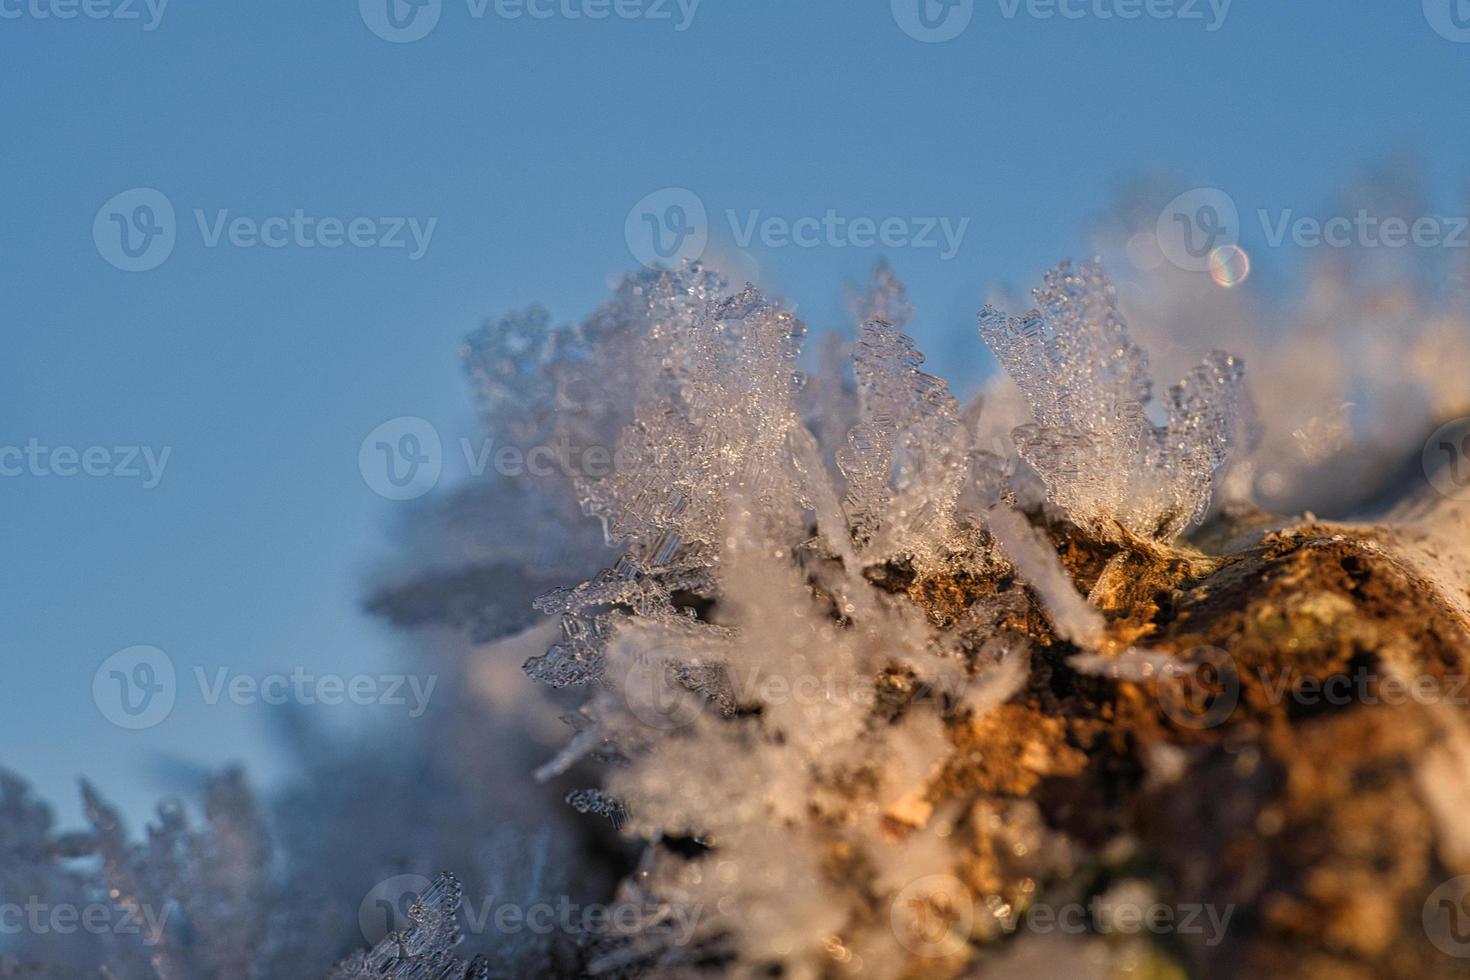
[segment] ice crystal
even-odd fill
[[[1214,474],[1227,459],[1244,374],[1239,360],[1216,350],[1167,392],[1160,424],[1151,420],[1152,385],[1144,353],[1132,344],[1117,305],[1116,289],[1096,261],[1074,268],[1067,262],[1047,274],[1044,286],[1034,292],[1038,307],[1023,316],[1009,316],[987,306],[979,316],[980,333],[1025,397],[1034,421],[1012,433],[1019,453],[1044,479],[1051,499],[1079,521],[1105,532],[1115,525],[1141,537],[1169,539],[1203,517],[1210,501]]]
[[[406,930],[389,934],[370,950],[360,951],[338,965],[328,976],[328,980],[489,980],[489,962],[479,955],[467,964],[452,952],[461,940],[457,919],[463,893],[462,886],[453,875],[446,872],[438,875],[427,890],[413,899],[408,913],[414,924]]]
[[[282,951],[282,943],[269,941],[268,916],[275,898],[268,876],[270,845],[264,823],[239,773],[232,770],[210,781],[206,792],[204,828],[191,830],[180,803],[163,803],[143,845],[128,841],[116,811],[87,782],[81,793],[90,832],[53,835],[49,809],[32,799],[25,784],[11,775],[0,775],[4,868],[0,875],[0,896],[18,908],[39,907],[106,910],[108,928],[76,931],[25,929],[10,942],[10,955],[34,969],[77,975],[102,973],[117,980],[209,980],[264,975]],[[80,860],[90,863],[90,872],[74,863]]]
[[[860,416],[837,460],[847,481],[846,513],[854,535],[871,560],[916,553],[926,557],[953,533],[953,506],[966,474],[966,450],[959,421],[959,405],[943,381],[920,370],[925,359],[902,329],[911,313],[903,289],[886,265],[878,266],[862,309],[869,314],[852,358],[860,395]]]
[[[626,810],[621,801],[602,790],[593,788],[570,791],[564,800],[580,813],[588,813],[603,816],[610,820],[615,828],[621,828],[626,820]]]
[[[647,355],[632,421],[617,439],[617,459],[637,461],[600,480],[578,480],[584,510],[601,521],[607,540],[627,549],[614,564],[575,588],[554,590],[537,600],[538,609],[562,617],[563,642],[526,664],[528,673],[555,686],[588,683],[602,674],[601,655],[615,626],[630,615],[668,624],[684,617],[684,627],[719,634],[686,617],[690,600],[708,594],[728,492],[747,492],[771,521],[782,521],[793,535],[800,526],[799,488],[791,471],[791,442],[802,438],[794,400],[799,380],[795,361],[803,324],[750,287],[727,297],[723,282],[696,266],[685,273],[640,281],[645,304],[635,315],[648,332],[637,347]]]
[[[1228,350],[1249,364],[1240,438],[1216,494],[1223,505],[1344,518],[1376,510],[1408,491],[1416,467],[1409,458],[1440,423],[1470,414],[1470,311],[1466,249],[1387,249],[1372,241],[1341,248],[1303,250],[1298,269],[1276,289],[1222,288],[1208,276],[1182,271],[1149,251],[1159,210],[1185,187],[1171,180],[1138,181],[1098,225],[1090,244],[1120,276],[1120,294],[1133,341],[1147,349],[1157,377],[1182,377],[1214,347]],[[1325,214],[1399,218],[1411,225],[1418,216],[1439,213],[1424,175],[1412,160],[1391,160],[1367,169],[1321,205]],[[1263,273],[1275,263],[1257,263]]]
[[[197,825],[178,801],[163,804],[141,840],[129,835],[115,808],[89,783],[82,790],[88,829],[75,833],[56,832],[49,808],[35,799],[23,782],[0,769],[0,902],[24,910],[37,903],[43,926],[48,909],[69,908],[91,917],[106,913],[106,928],[63,932],[26,923],[0,943],[0,974],[57,978],[101,976],[116,980],[157,980],[161,977],[276,980],[321,976],[364,940],[354,911],[375,883],[449,863],[462,870],[475,895],[512,896],[525,907],[569,892],[561,864],[547,866],[552,850],[574,863],[587,841],[567,831],[577,814],[562,810],[556,793],[543,800],[510,787],[533,788],[528,772],[535,752],[523,735],[532,715],[510,709],[488,711],[476,700],[467,700],[462,711],[424,716],[426,752],[405,735],[347,745],[309,725],[300,707],[282,716],[300,767],[298,777],[274,798],[269,821],[236,771],[213,777],[203,788],[203,823]],[[474,936],[496,976],[547,977],[564,973],[549,964],[574,937],[525,931],[501,936]],[[400,970],[367,976],[439,977],[422,953],[396,964],[392,949],[380,948],[375,968]],[[514,748],[509,752],[446,753],[437,748],[452,739]],[[472,829],[494,826],[539,828],[507,845]],[[588,868],[583,883],[594,894],[612,883]]]
[[[1018,572],[1036,592],[1058,633],[1080,646],[1093,647],[1099,643],[1105,630],[1103,615],[1081,596],[1049,544],[1021,515],[1002,504],[987,511],[988,528]]]

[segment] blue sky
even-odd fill
[[[824,217],[968,220],[958,248],[867,248],[828,236],[812,247],[754,242],[749,252],[764,281],[791,298],[816,330],[842,322],[841,289],[884,253],[909,284],[920,313],[915,332],[939,373],[961,376],[988,369],[972,317],[988,289],[1029,283],[1055,259],[1083,248],[1082,229],[1130,175],[1155,171],[1226,189],[1245,208],[1313,208],[1359,168],[1403,147],[1416,152],[1448,202],[1465,186],[1470,138],[1462,108],[1470,64],[1449,0],[1384,4],[1239,0],[1227,6],[1152,0],[1157,16],[1122,19],[1130,0],[1074,0],[1063,18],[1042,3],[976,0],[964,31],[938,44],[911,38],[885,0],[685,0],[622,0],[597,20],[598,0],[539,0],[535,18],[512,0],[441,0],[437,24],[417,41],[384,41],[381,0],[241,3],[86,0],[95,17],[58,18],[82,0],[0,0],[0,223],[0,446],[106,447],[110,471],[123,468],[118,446],[170,450],[161,479],[31,473],[0,477],[2,687],[0,691],[0,764],[22,771],[74,816],[75,776],[87,772],[136,816],[161,788],[150,760],[161,754],[203,766],[244,759],[262,783],[282,772],[260,705],[206,705],[191,674],[386,670],[400,642],[357,611],[364,571],[385,549],[394,503],[371,491],[358,469],[359,444],[384,419],[418,415],[448,435],[471,432],[471,409],[455,356],[460,338],[487,316],[540,301],[560,319],[583,315],[603,297],[610,277],[636,264],[624,230],[633,204],[664,188],[687,188],[707,210],[718,250],[729,249],[729,221]],[[112,653],[142,643],[167,651],[188,688],[164,722],[135,732],[112,725],[93,704],[93,674]],[[130,273],[110,261],[93,230],[104,203],[135,188],[156,189],[176,212],[174,248],[156,268]],[[340,244],[355,217],[362,242],[405,241],[405,248]],[[99,221],[133,220],[137,198],[127,198]],[[285,245],[249,245],[261,233]]]

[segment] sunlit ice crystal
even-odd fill
[[[925,359],[904,329],[912,313],[904,288],[885,262],[877,265],[867,291],[853,305],[864,321],[851,359],[858,384],[859,418],[835,458],[847,482],[845,509],[867,563],[901,555],[923,560],[931,556],[953,532],[953,508],[964,481],[968,464],[959,405],[944,381],[922,370]]]
[[[583,510],[602,522],[607,543],[623,551],[613,563],[581,586],[549,592],[536,602],[541,611],[562,615],[565,642],[526,665],[530,674],[558,685],[590,682],[601,676],[602,651],[617,620],[633,616],[654,622],[683,616],[674,598],[712,595],[713,573],[728,493],[746,493],[760,511],[763,528],[797,541],[804,537],[803,502],[808,499],[791,467],[791,439],[801,424],[796,400],[802,378],[796,365],[804,324],[750,285],[731,293],[723,281],[694,263],[679,270],[637,277],[641,307],[629,299],[619,314],[629,320],[622,332],[603,324],[605,334],[630,334],[638,368],[626,381],[632,416],[617,438],[614,471],[604,478],[578,480]]]
[[[1079,522],[1107,535],[1120,529],[1141,537],[1168,540],[1202,518],[1209,507],[1216,472],[1227,460],[1242,393],[1243,367],[1238,359],[1218,351],[1210,354],[1155,405],[1144,352],[1132,344],[1118,307],[1116,289],[1095,260],[1074,268],[1066,261],[1046,275],[1044,286],[1034,291],[1038,307],[1018,318],[987,307],[979,315],[979,331],[1026,400],[1034,421],[1013,431],[1017,450],[1043,479],[1051,499]]]

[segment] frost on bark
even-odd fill
[[[753,976],[777,966],[787,975],[999,975],[1043,945],[1058,963],[1075,954],[1105,976],[1131,962],[1224,976],[1306,969],[1324,975],[1447,975],[1456,964],[1428,941],[1419,920],[1435,885],[1469,870],[1449,811],[1469,786],[1463,712],[1442,701],[1469,665],[1459,568],[1432,564],[1426,535],[1455,548],[1458,512],[1436,505],[1430,525],[1275,520],[1236,501],[1182,541],[1207,515],[1247,407],[1242,360],[1211,352],[1156,402],[1146,356],[1129,337],[1112,284],[1093,262],[1052,271],[1028,314],[980,313],[980,331],[1021,393],[1026,413],[1013,428],[1017,457],[1001,457],[965,423],[985,410],[960,407],[902,331],[911,310],[890,271],[876,272],[853,360],[856,389],[792,376],[798,323],[746,289],[733,300],[697,267],[659,277],[647,290],[666,347],[620,441],[631,469],[582,495],[624,553],[601,574],[538,601],[576,643],[589,694],[567,748],[540,771],[548,779],[591,756],[614,761],[604,787],[625,811],[624,832],[650,843],[637,888],[701,913],[698,950]],[[1099,919],[1080,937],[1036,937],[1023,926],[1032,908],[1119,899],[1212,911],[1226,919],[1208,942],[1182,928],[1155,944]],[[1357,672],[1366,690],[1342,710],[1304,710],[1297,686]],[[1426,677],[1442,702],[1396,709],[1416,721],[1393,724],[1375,691],[1402,676]],[[698,956],[651,941],[651,972],[681,975]],[[557,648],[526,666],[533,678],[566,683]],[[823,446],[814,435],[833,414],[852,420],[841,446]],[[1375,837],[1371,827],[1392,815],[1407,836]],[[745,399],[729,387],[735,376],[761,378]],[[695,854],[660,842],[693,839]],[[792,697],[801,682],[820,695]]]
[[[464,359],[492,439],[605,451],[611,467],[519,480],[493,475],[461,489],[420,525],[412,570],[384,580],[369,606],[400,626],[454,629],[473,639],[436,655],[458,696],[398,768],[368,752],[349,762],[302,736],[309,782],[278,808],[291,867],[271,869],[272,844],[237,776],[212,784],[204,827],[166,807],[144,845],[128,842],[114,813],[88,789],[89,833],[61,836],[19,781],[0,781],[0,885],[10,894],[104,895],[144,922],[150,904],[177,910],[142,944],[109,939],[67,948],[31,935],[5,948],[0,975],[30,963],[38,976],[180,977],[295,976],[304,962],[338,980],[465,980],[477,976],[754,977],[1191,976],[1452,977],[1462,969],[1445,886],[1470,871],[1470,730],[1462,681],[1470,672],[1470,557],[1464,504],[1382,468],[1384,509],[1368,518],[1277,517],[1263,507],[1305,492],[1299,466],[1328,466],[1313,440],[1334,426],[1334,383],[1281,384],[1280,351],[1255,337],[1246,352],[1162,356],[1172,387],[1155,388],[1156,309],[1132,325],[1099,262],[1049,272],[1029,312],[980,311],[979,330],[1007,376],[968,404],[924,369],[902,284],[883,266],[853,304],[859,320],[849,358],[831,340],[807,358],[804,323],[777,300],[698,265],[630,276],[587,321],[557,327],[539,310],[495,321],[469,340]],[[465,863],[430,883],[410,908],[412,924],[367,947],[321,925],[325,908],[350,918],[362,885],[342,870],[358,850],[376,874]],[[620,924],[549,936],[500,933],[467,915],[490,894],[528,905],[570,892],[577,882],[633,913]],[[1470,408],[1470,399],[1426,385],[1424,405],[1399,406],[1417,458],[1424,426]],[[507,775],[479,756],[491,744],[547,784],[554,812],[496,788]],[[1462,347],[1440,312],[1407,340],[1447,364]],[[536,690],[562,713],[566,737],[544,750],[528,734]],[[1118,909],[1169,909],[1170,928],[1141,928]],[[377,808],[386,813],[372,838],[345,842],[343,831]],[[617,883],[596,880],[597,864],[618,866]]]

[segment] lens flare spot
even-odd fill
[[[1250,276],[1251,266],[1249,255],[1237,245],[1225,245],[1214,249],[1209,258],[1209,268],[1211,277],[1216,284],[1226,288],[1231,288],[1244,282]]]

